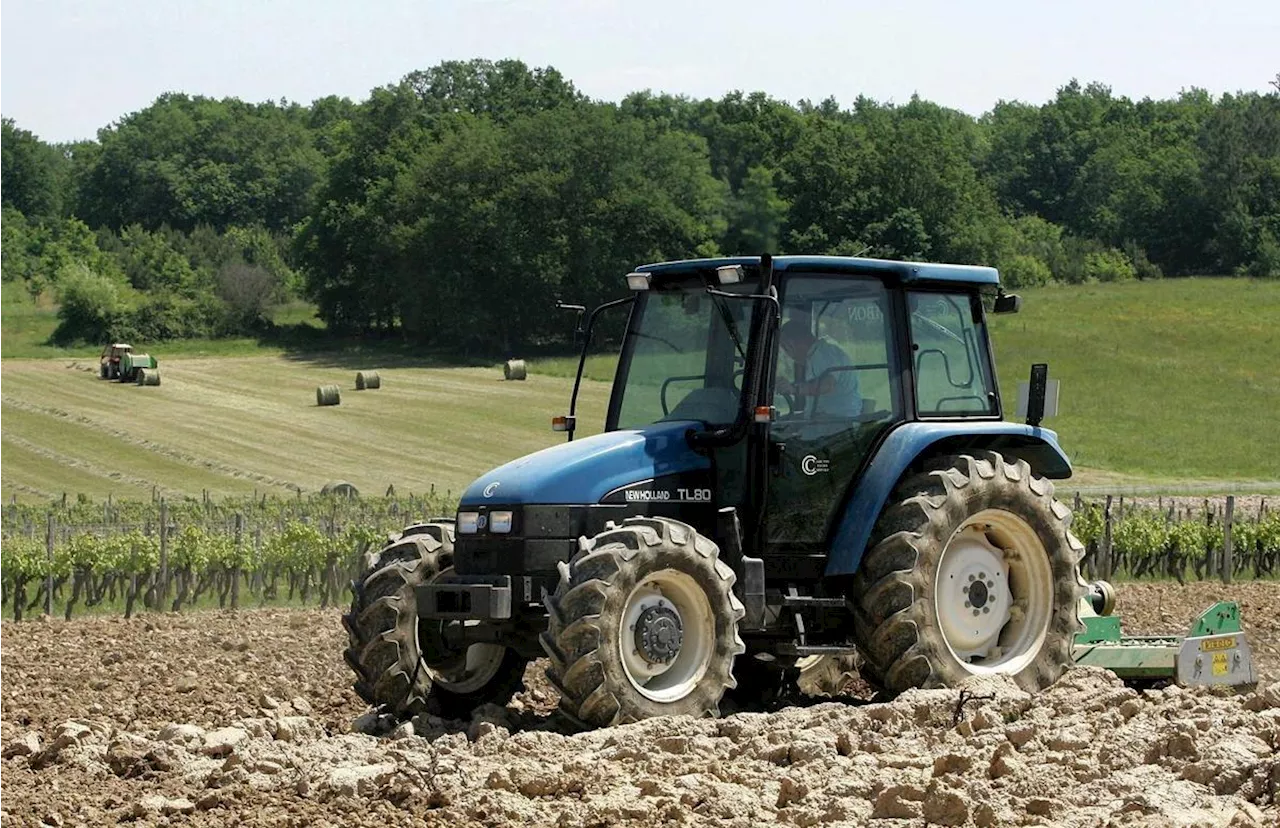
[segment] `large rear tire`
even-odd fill
[[[904,480],[878,520],[871,544],[853,584],[856,641],[864,657],[862,677],[894,693],[911,688],[951,686],[973,675],[1005,674],[1033,693],[1053,683],[1072,663],[1071,646],[1079,626],[1078,605],[1085,588],[1077,567],[1085,549],[1069,530],[1071,510],[1054,499],[1052,483],[1035,475],[1025,461],[1010,463],[993,451],[941,458],[928,470]]]
[[[718,546],[686,524],[665,518],[631,517],[619,524],[610,523],[596,538],[580,541],[580,551],[568,562],[559,564],[560,580],[555,592],[545,598],[550,624],[540,639],[551,661],[546,676],[561,692],[561,712],[585,727],[603,727],[667,715],[717,716],[722,695],[737,684],[733,677],[734,657],[745,651],[737,626],[746,611],[733,592],[734,571],[718,559]]]
[[[522,686],[527,660],[499,644],[474,644],[461,652],[447,650],[442,633],[444,623],[418,620],[414,588],[441,576],[452,564],[454,528],[450,521],[434,521],[413,526],[392,537],[386,546],[367,557],[367,568],[353,584],[352,608],[342,619],[350,640],[343,657],[356,674],[355,691],[364,701],[401,719],[429,711],[450,718],[466,717],[477,706],[487,703],[505,704]]]

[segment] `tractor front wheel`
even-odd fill
[[[451,522],[437,521],[412,526],[395,536],[381,550],[368,556],[366,570],[353,584],[352,609],[342,617],[350,642],[343,656],[358,678],[353,688],[363,700],[403,720],[426,710],[448,718],[465,718],[476,707],[485,703],[505,704],[522,686],[527,660],[500,644],[473,644],[463,650],[449,649],[443,623],[418,619],[414,589],[445,574],[452,564],[454,528]]]
[[[610,523],[600,535],[581,542],[580,551],[568,562],[559,563],[560,580],[555,592],[545,598],[550,624],[540,639],[550,659],[547,677],[561,692],[561,710],[584,727],[602,727],[666,715],[717,716],[722,695],[734,686],[734,657],[746,650],[737,629],[745,610],[733,592],[734,571],[718,558],[718,546],[686,524],[665,518],[631,517],[619,524]]]
[[[863,657],[862,676],[894,693],[914,687],[950,686],[972,675],[1006,674],[1032,693],[1052,684],[1072,663],[1071,646],[1079,626],[1078,603],[1086,588],[1077,568],[1085,549],[1069,531],[1070,510],[1054,499],[1052,483],[1035,475],[1026,461],[1009,462],[997,452],[979,452],[940,459],[930,470],[904,480],[878,521],[871,545],[854,580],[855,632]]]

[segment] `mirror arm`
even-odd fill
[[[591,311],[584,334],[580,356],[571,397],[568,419],[567,440],[572,442],[576,425],[576,403],[578,396],[582,377],[594,327],[598,316],[602,311],[625,304],[633,303],[635,299],[635,294],[626,297],[601,304]],[[568,309],[580,310],[579,319],[581,319],[581,311],[585,311],[585,307],[564,305]],[[562,303],[557,302],[557,306],[561,307]]]

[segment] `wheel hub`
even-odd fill
[[[646,698],[659,702],[675,702],[691,693],[707,670],[715,650],[715,620],[706,594],[698,582],[688,573],[675,569],[663,569],[648,574],[625,598],[616,641],[624,672],[634,688]]]
[[[634,635],[636,648],[645,660],[654,664],[667,664],[674,660],[679,653],[683,638],[683,631],[679,615],[668,605],[653,605],[644,609],[637,621]]]
[[[938,618],[946,639],[958,658],[966,660],[999,656],[999,639],[1001,632],[1010,619],[1013,602],[1008,579],[1008,570],[1003,551],[993,545],[978,527],[968,527],[948,545],[939,567],[937,604]]]

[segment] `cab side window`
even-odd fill
[[[908,298],[918,413],[923,416],[991,415],[995,413],[995,395],[986,352],[986,335],[981,318],[976,319],[968,295],[959,293],[911,292]]]
[[[887,418],[896,405],[890,366],[891,339],[889,335],[887,291],[878,280],[852,277],[834,278],[794,277],[789,285],[783,307],[776,375],[779,388],[787,389],[787,400],[778,402],[780,411],[805,420],[862,421],[872,413]]]

